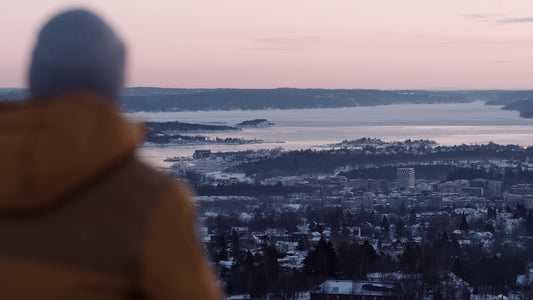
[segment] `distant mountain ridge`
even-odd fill
[[[504,109],[519,110],[524,117],[533,117],[533,91],[475,90],[452,91],[410,90],[345,89],[304,89],[288,88],[266,89],[194,89],[143,87],[124,88],[122,99],[122,109],[127,112],[192,111],[233,110],[290,109],[331,108],[403,104],[463,103],[479,100],[485,101],[489,104],[505,105]],[[26,89],[8,88],[0,88],[0,99],[13,100],[26,98],[28,94]]]
[[[360,89],[347,90],[337,89],[297,89],[289,88],[267,89],[169,89],[139,88],[129,88],[123,97],[123,108],[127,111],[179,111],[234,110],[288,109],[329,108],[385,105],[407,103],[463,103],[478,100],[472,93],[464,92],[411,90],[382,90]]]

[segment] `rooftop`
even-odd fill
[[[401,287],[399,284],[391,283],[368,281],[360,281],[338,280],[327,280],[318,287],[313,293],[328,294],[358,295],[381,296],[394,296],[401,293]]]

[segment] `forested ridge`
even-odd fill
[[[129,112],[148,111],[152,112],[165,111],[198,111],[221,110],[242,110],[332,108],[400,104],[464,103],[481,100],[494,105],[504,105],[504,109],[519,110],[522,117],[533,117],[533,91],[483,90],[438,91],[426,90],[388,90],[366,89],[307,89],[287,88],[265,89],[235,89],[227,88],[203,89],[140,87],[130,87],[123,90],[121,101],[122,110]],[[29,94],[28,89],[14,88],[0,88],[0,99],[8,100],[18,100],[27,98]]]
[[[274,158],[267,158],[259,161],[242,163],[236,167],[236,170],[243,172],[250,176],[264,177],[289,176],[318,173],[332,173],[341,168],[359,168],[385,166],[412,165],[427,163],[466,160],[479,160],[502,159],[524,161],[533,157],[533,147],[524,148],[514,145],[503,146],[491,143],[484,145],[463,145],[447,147],[436,147],[432,149],[420,149],[415,152],[403,152],[402,148],[392,146],[388,149],[395,151],[388,154],[369,152],[364,149],[359,150],[355,149],[304,150],[286,152]]]

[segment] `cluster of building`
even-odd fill
[[[310,300],[363,300],[367,299],[378,300],[396,300],[407,299],[404,292],[401,284],[388,282],[374,281],[360,281],[338,280],[327,280],[310,293]]]
[[[391,257],[400,257],[408,245],[422,245],[428,236],[442,229],[439,224],[445,224],[448,234],[462,246],[474,244],[481,245],[489,253],[498,245],[505,244],[523,248],[532,241],[525,234],[525,219],[513,217],[508,208],[514,208],[519,204],[528,209],[533,208],[533,184],[520,184],[505,188],[502,181],[482,178],[443,181],[418,178],[413,167],[397,167],[394,180],[375,178],[350,178],[338,175],[319,175],[313,174],[261,179],[260,184],[265,185],[280,184],[285,187],[308,187],[307,192],[268,197],[268,201],[254,196],[201,196],[196,198],[204,219],[220,215],[235,216],[235,208],[225,211],[222,204],[215,209],[202,208],[202,204],[237,200],[248,203],[242,207],[236,218],[239,222],[239,226],[231,226],[230,231],[238,234],[240,247],[253,253],[261,252],[267,243],[275,245],[279,252],[284,254],[278,259],[280,267],[301,269],[308,251],[301,249],[302,240],[312,247],[323,237],[330,240],[351,238],[361,243],[368,242],[377,251]],[[265,150],[260,153],[253,151],[222,154],[208,151],[197,151],[192,159],[176,160],[178,170],[194,170],[207,176],[207,185],[229,185],[245,182],[251,183],[258,182],[239,174],[220,172],[243,161],[252,161],[260,157],[275,157],[280,154],[280,150]],[[309,292],[309,299],[405,299],[402,285],[397,281],[368,278],[364,281],[350,281],[328,280]],[[337,228],[332,228],[327,224],[301,217],[310,207],[340,208],[345,216],[349,214],[355,218],[364,212],[372,215],[374,221],[357,222]],[[275,213],[294,212],[299,216],[297,230],[292,233],[282,227],[267,228],[263,231],[252,231],[249,226],[260,209],[265,209],[266,204]],[[451,165],[462,167],[487,168],[502,167],[518,167],[514,162],[475,162],[451,161]],[[216,233],[204,226],[201,230],[205,244],[212,243]],[[218,270],[230,269],[234,262],[230,254],[229,259],[216,262]],[[471,228],[459,229],[461,216],[465,218]],[[487,217],[490,210],[498,210],[493,219]],[[380,144],[378,140],[369,140],[363,142]]]

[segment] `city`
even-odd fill
[[[174,172],[186,178],[196,188],[198,195],[195,199],[202,225],[199,229],[206,249],[230,298],[248,297],[331,299],[327,297],[373,296],[394,299],[428,298],[439,299],[479,297],[502,294],[530,297],[533,268],[528,262],[533,244],[533,184],[528,184],[533,168],[529,161],[530,148],[494,144],[446,147],[427,140],[407,140],[403,142],[385,142],[379,139],[363,138],[336,144],[337,150],[327,150],[330,157],[347,152],[358,153],[370,157],[368,162],[339,168],[332,174],[320,173],[268,177],[258,174],[250,177],[236,171],[241,164],[253,164],[267,159],[271,164],[284,155],[291,155],[278,149],[273,150],[220,153],[198,150],[192,158],[172,158]],[[400,153],[410,155],[410,161],[392,159]],[[452,153],[457,159],[448,159],[447,153]],[[485,159],[471,159],[472,153]]]

